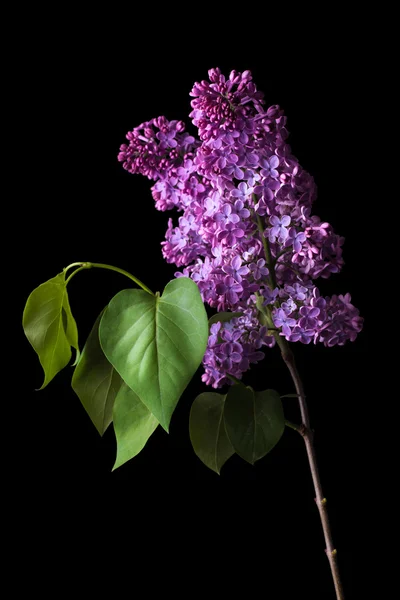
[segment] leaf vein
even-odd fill
[[[200,324],[200,322],[196,319],[192,313],[192,312],[181,306],[164,301],[166,300],[161,299],[161,302],[164,304],[169,305],[176,309],[177,307],[178,306],[180,310],[181,310],[188,313],[199,326]]]

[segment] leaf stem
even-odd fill
[[[234,376],[229,374],[230,373],[226,373],[225,376],[233,381],[235,383],[244,385],[243,384],[243,382]]]
[[[69,269],[75,266],[81,266],[85,263],[79,262],[74,262],[76,263],[71,263],[71,264],[64,268],[64,269],[65,274]]]
[[[133,281],[138,285],[145,291],[150,294],[154,296],[155,295],[146,285],[133,275],[126,271],[117,267],[101,263],[89,263],[92,267],[97,268],[101,268],[111,270],[119,273],[126,276]]]
[[[74,266],[79,266],[68,278],[65,283],[68,284],[71,279],[75,274],[84,269],[93,268],[100,268],[114,271],[123,275],[127,277],[133,281],[146,292],[154,296],[154,294],[148,287],[132,274],[124,270],[114,266],[101,263],[83,262],[78,263],[73,263],[64,269],[65,272],[70,268]]]
[[[68,271],[66,270],[72,266],[75,266],[79,264],[81,265],[79,268],[72,272],[66,280],[65,285],[69,285],[68,284],[72,278],[73,277],[79,272],[90,267],[87,266],[87,263],[74,263],[65,269],[65,272]]]
[[[285,425],[290,428],[295,430],[301,434],[303,436],[302,429],[301,425],[298,425],[291,422],[285,419]]]
[[[326,547],[326,552],[329,562],[336,593],[337,600],[344,600],[344,593],[341,581],[337,559],[337,550],[334,548],[327,509],[327,501],[323,494],[322,489],[313,440],[314,435],[310,425],[309,415],[303,386],[295,361],[294,356],[288,343],[282,336],[275,335],[276,340],[281,350],[282,357],[287,366],[295,386],[296,392],[298,396],[302,422],[299,431],[302,435],[306,446],[307,455],[316,496],[315,500],[317,504],[321,520]]]

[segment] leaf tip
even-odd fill
[[[169,421],[159,420],[159,422],[160,424],[167,434],[171,433],[169,432],[170,420]],[[157,417],[156,417],[157,419],[159,418]]]
[[[47,381],[45,380],[40,388],[35,388],[35,391],[41,391],[47,386],[49,382],[45,382]]]

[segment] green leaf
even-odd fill
[[[99,333],[101,346],[106,356],[127,384],[154,415],[167,432],[172,413],[182,393],[200,364],[206,349],[208,338],[208,328],[207,315],[197,286],[191,279],[183,277],[172,281],[167,285],[161,298],[157,295],[153,296],[141,290],[130,289],[119,292],[111,301],[101,319]]]
[[[255,392],[252,388],[241,385],[234,385],[229,390],[225,404],[224,414],[226,430],[230,441],[235,451],[244,459],[252,464],[264,456],[277,444],[285,429],[285,422],[282,404],[279,394],[273,390],[267,390],[260,392]]]
[[[221,312],[214,315],[209,319],[208,323],[210,328],[214,323],[219,322],[227,322],[234,318],[240,317],[244,314],[240,312]]]
[[[113,412],[113,420],[117,443],[117,455],[113,470],[114,470],[138,454],[143,448],[152,434],[159,424],[157,420],[154,416],[140,400],[138,396],[123,382],[115,400]]]
[[[205,465],[220,475],[220,470],[226,461],[235,453],[226,433],[223,415],[226,396],[216,393],[201,393],[194,401],[190,412],[189,427],[190,437],[193,448],[196,454]]]
[[[63,272],[36,288],[29,296],[23,314],[23,326],[25,334],[38,356],[45,375],[44,381],[40,389],[42,389],[53,379],[55,375],[67,365],[71,357],[71,345],[64,328],[64,318],[68,325],[68,313],[65,306],[69,307],[68,298],[65,302],[66,295],[65,274]],[[73,325],[70,320],[69,327],[69,335],[71,340],[75,341]],[[63,320],[63,308],[65,313]]]
[[[89,335],[72,378],[72,387],[101,436],[112,421],[113,415],[113,407],[116,396],[122,384],[122,379],[104,355],[99,342],[99,323],[104,311],[104,309],[98,317]]]

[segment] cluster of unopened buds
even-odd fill
[[[209,71],[209,80],[194,84],[191,119],[198,130],[199,140],[186,132],[184,123],[160,117],[140,125],[127,134],[128,143],[121,146],[119,158],[127,172],[142,174],[155,181],[151,190],[158,210],[175,209],[181,213],[176,226],[170,218],[162,251],[166,261],[182,268],[175,276],[190,276],[197,284],[204,301],[218,310],[238,313],[230,321],[214,323],[211,327],[207,351],[203,360],[205,371],[202,380],[216,388],[230,382],[227,373],[239,379],[250,366],[264,358],[261,348],[274,346],[276,333],[288,340],[305,344],[321,342],[327,346],[342,345],[348,340],[354,341],[362,326],[362,319],[348,294],[323,298],[313,281],[340,271],[343,264],[342,253],[343,238],[334,233],[332,226],[311,213],[316,194],[316,187],[312,176],[301,167],[287,143],[286,117],[277,105],[264,109],[263,94],[257,90],[249,70],[242,73],[232,71],[227,80],[217,68]]]

